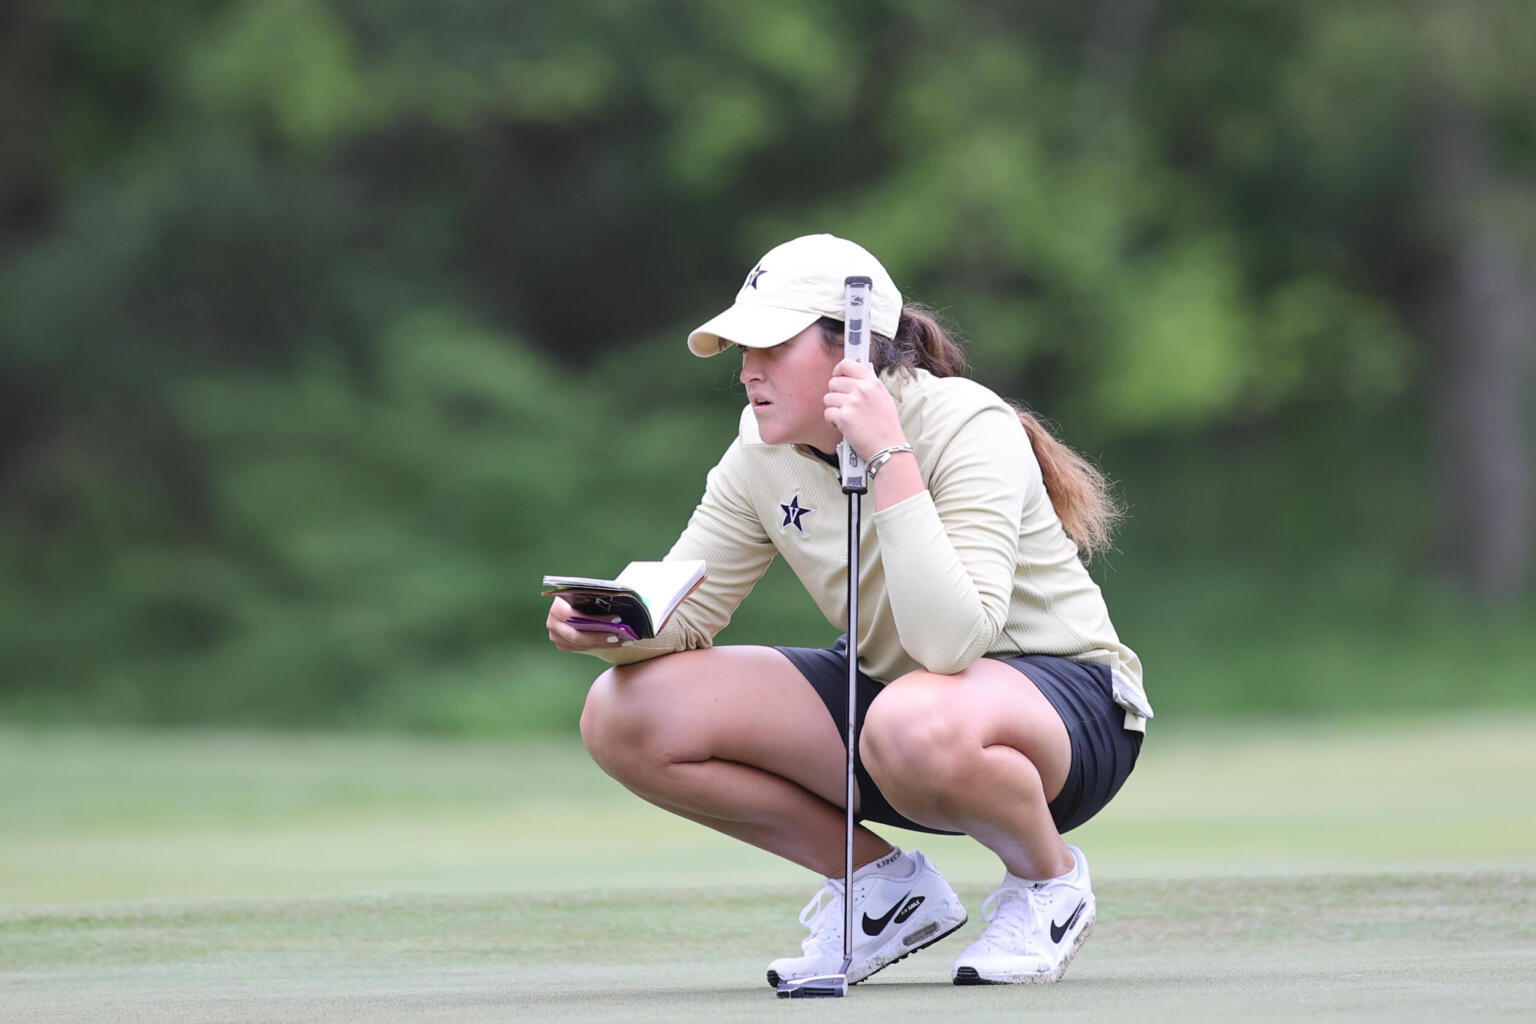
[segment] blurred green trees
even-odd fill
[[[925,5],[899,0],[775,4],[324,0],[176,0],[137,10],[74,0],[17,0],[0,19],[0,586],[0,709],[162,721],[384,721],[462,729],[489,717],[561,721],[587,667],[545,651],[537,577],[546,571],[603,573],[666,550],[735,422],[731,365],[688,358],[680,336],[728,301],[757,254],[794,234],[831,229],[877,251],[910,296],[941,307],[968,337],[982,379],[1042,410],[1124,481],[1135,513],[1107,583],[1122,633],[1188,691],[1151,689],[1175,707],[1334,706],[1350,698],[1290,686],[1401,648],[1380,620],[1447,632],[1425,668],[1409,656],[1392,671],[1452,672],[1470,649],[1528,665],[1527,652],[1486,638],[1530,631],[1532,339],[1536,334],[1536,14],[1525,4],[1162,2]],[[737,638],[819,639],[792,586],[770,575]],[[1330,611],[1269,647],[1297,601]],[[1439,575],[1457,581],[1483,612],[1423,586]],[[1254,659],[1241,674],[1204,667],[1219,649]],[[1184,618],[1166,617],[1168,592],[1185,593]]]

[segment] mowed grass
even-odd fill
[[[961,891],[973,920],[956,938],[891,968],[838,1002],[777,1002],[761,979],[766,960],[794,949],[802,931],[793,917],[816,883],[804,872],[648,808],[594,770],[572,740],[494,743],[382,737],[0,731],[0,1020],[762,1020],[790,1015],[863,1021],[930,1012],[946,1020],[1255,1019],[1530,1019],[1536,1012],[1536,760],[1528,740],[1536,718],[1510,715],[1322,724],[1233,722],[1155,727],[1135,776],[1112,808],[1072,836],[1090,855],[1100,906],[1098,928],[1061,986],[959,990],[947,984],[950,959],[982,927],[979,905],[999,873],[994,860],[968,840],[891,834],[931,855]]]

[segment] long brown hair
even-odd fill
[[[1110,547],[1113,530],[1125,515],[1105,475],[1086,458],[1059,440],[1041,420],[1017,401],[1009,401],[1025,429],[1041,471],[1047,495],[1066,532],[1075,541],[1085,562]],[[905,304],[894,338],[871,334],[871,361],[877,372],[893,367],[921,368],[938,377],[967,375],[970,367],[962,349],[949,335],[932,309],[916,304]],[[828,343],[842,345],[842,322],[825,316],[818,322]]]

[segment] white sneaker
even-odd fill
[[[956,985],[1046,982],[1058,981],[1090,932],[1095,918],[1095,902],[1087,863],[1079,848],[1069,846],[1075,861],[1074,871],[1059,878],[1032,883],[1006,872],[1003,882],[984,903],[982,914],[990,924],[982,936],[962,953],[953,966],[952,978]]]
[[[892,963],[947,936],[964,925],[968,917],[953,890],[922,853],[914,850],[903,854],[899,849],[854,874],[854,927],[853,959],[846,976],[849,984],[857,983]],[[840,972],[843,960],[843,880],[831,878],[803,909],[799,919],[811,932],[802,942],[803,956],[775,959],[767,969],[768,984],[776,988],[783,982]]]

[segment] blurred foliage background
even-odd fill
[[[1508,2],[1179,0],[989,3],[661,0],[169,0],[138,6],[75,0],[8,0],[0,13],[0,708],[9,720],[385,728],[494,733],[570,729],[596,662],[547,647],[541,573],[607,574],[668,549],[731,434],[742,399],[732,359],[693,360],[683,335],[728,302],[758,254],[795,234],[832,230],[879,253],[907,295],[939,307],[968,341],[980,380],[1037,408],[1117,479],[1133,516],[1097,572],[1122,635],[1143,654],[1159,714],[1356,712],[1532,703],[1536,640],[1530,545],[1536,259],[1536,6]],[[834,632],[777,568],[721,640],[824,644]]]

